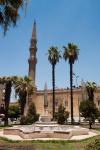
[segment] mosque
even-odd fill
[[[52,114],[52,90],[47,89],[47,88],[46,84],[44,90],[38,90],[36,87],[34,93],[29,100],[29,102],[32,101],[35,103],[37,111],[40,115],[43,115],[45,111],[45,106],[47,104],[48,114]],[[30,56],[28,60],[29,65],[29,69],[28,76],[32,79],[35,86],[36,86],[35,82],[36,74],[36,65],[38,61],[37,60],[36,54],[37,52],[37,43],[36,28],[36,24],[34,21],[34,24],[32,34],[30,46],[29,50],[30,54]],[[56,89],[55,94],[55,106],[56,112],[60,104],[61,104],[67,109],[65,110],[69,112],[70,115],[70,109],[71,111],[70,104],[70,89],[66,88],[68,89]],[[73,90],[73,109],[74,117],[79,117],[79,105],[81,100],[85,99],[86,94],[84,86],[84,84],[82,84],[82,85],[78,87],[74,87]],[[98,87],[95,93],[95,102],[98,108],[100,108],[100,88]],[[46,93],[47,98],[47,102],[45,105],[45,95]]]
[[[36,107],[37,113],[41,115],[43,115],[45,112],[45,108],[47,108],[48,114],[51,115],[52,115],[52,91],[51,89],[47,89],[47,85],[44,86],[46,87],[42,90],[39,90],[36,88],[37,86],[35,82],[36,74],[36,65],[38,61],[37,60],[36,54],[37,52],[37,42],[36,27],[36,23],[34,22],[32,34],[29,51],[30,55],[28,61],[29,67],[28,71],[28,75],[32,80],[34,84],[35,88],[34,90],[34,94],[29,97],[27,104],[28,105],[27,107],[28,109],[29,103],[34,102]],[[60,104],[62,104],[69,113],[69,116],[71,111],[70,93],[70,89],[68,88],[65,89],[63,88],[59,89],[56,89],[55,92],[55,111],[57,111]],[[73,116],[79,118],[79,106],[81,101],[86,99],[86,95],[85,86],[84,82],[78,87],[73,87]],[[99,108],[100,110],[100,87],[98,87],[95,93],[94,97],[94,101],[98,109]],[[4,104],[3,97],[3,88],[1,84],[0,87],[0,106],[1,108]],[[25,114],[27,111],[27,109],[24,110],[26,111]]]

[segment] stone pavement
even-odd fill
[[[12,140],[16,140],[14,141],[19,140],[23,140],[20,136],[16,135],[5,135],[3,134],[3,130],[0,130],[0,137],[2,137]]]
[[[80,140],[92,137],[98,135],[98,134],[90,131],[88,135],[73,136],[69,139],[71,140]]]

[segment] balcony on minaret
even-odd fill
[[[30,63],[36,65],[37,61],[37,60],[34,56],[28,59],[29,64]]]
[[[30,52],[34,51],[32,52],[37,52],[37,48],[36,45],[31,45],[30,49],[29,50]]]
[[[33,45],[36,45],[37,44],[37,40],[32,38],[30,42],[32,46]]]

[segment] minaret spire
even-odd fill
[[[36,30],[36,22],[34,21],[33,29],[32,34],[30,46],[29,50],[30,52],[30,56],[28,60],[29,66],[29,70],[28,74],[29,78],[31,78],[33,81],[35,85],[35,80],[36,70],[36,66],[37,60],[36,55],[37,49],[36,45],[37,43]]]
[[[32,35],[32,39],[36,39],[36,21],[34,21],[33,30]]]

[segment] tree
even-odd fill
[[[36,114],[36,108],[34,103],[32,103],[34,102],[30,103],[29,107],[28,114],[29,115],[35,116]]]
[[[69,116],[69,112],[65,111],[65,107],[63,106],[61,105],[63,104],[61,104],[58,109],[58,113],[57,111],[56,116],[58,123],[64,125],[62,124],[66,123]]]
[[[7,30],[8,30],[10,26],[16,26],[16,23],[19,17],[19,9],[25,5],[26,4],[27,6],[27,1],[29,0],[0,0],[0,25],[3,29],[4,30],[4,34],[5,34]]]
[[[86,88],[89,100],[94,101],[94,93],[96,89],[96,83],[94,82],[87,82],[86,84]]]
[[[18,78],[17,76],[13,76],[11,77],[4,77],[0,78],[0,84],[3,84],[5,87],[4,100],[5,106],[4,104],[5,112],[5,116],[4,125],[6,125],[7,127],[8,123],[8,110],[10,101],[11,91],[12,86],[14,86],[15,89],[17,94],[18,94],[20,99],[21,112],[22,116],[24,112],[24,109],[27,97],[29,96],[27,95],[33,92],[33,89],[34,87],[32,81],[27,77],[26,76],[23,78]]]
[[[4,125],[7,126],[8,124],[8,111],[10,100],[11,93],[12,83],[12,77],[4,77],[0,78],[0,83],[4,85],[5,87],[4,100],[5,106],[4,104],[5,110],[4,113],[5,111]]]
[[[57,47],[50,47],[48,51],[48,59],[50,63],[52,66],[52,81],[53,95],[53,118],[54,120],[55,112],[55,67],[57,63],[58,63],[60,58],[61,58],[60,52],[59,52]]]
[[[39,117],[39,114],[37,114],[35,105],[32,101],[32,103],[30,103],[28,111],[27,116],[21,116],[20,124],[23,125],[27,124],[31,124],[37,121],[38,121]]]
[[[13,77],[1,77],[0,80],[0,84],[3,84],[5,89],[3,90],[5,90],[4,95],[4,101],[5,105],[4,103],[4,107],[5,111],[4,109],[5,114],[4,125],[7,126],[8,124],[8,111],[10,100],[12,85],[13,87],[15,80],[18,78],[15,76],[11,76]]]
[[[91,129],[92,128],[92,124],[96,121],[94,120],[98,118],[98,108],[97,110],[96,106],[93,101],[87,100],[83,101],[80,103],[80,105],[79,109],[82,117],[84,117],[88,122],[89,120],[89,128]]]
[[[21,110],[21,115],[24,115],[24,110],[26,102],[27,99],[28,101],[28,96],[33,93],[34,86],[32,80],[30,79],[26,76],[23,78],[21,77],[17,78],[16,83],[15,81],[15,86],[14,86],[16,94],[17,95],[19,96],[19,102]]]
[[[5,126],[8,125],[8,110],[10,101],[11,91],[12,86],[12,82],[10,78],[7,78],[5,85],[5,95],[4,99],[5,103],[5,120],[4,124]]]
[[[17,119],[20,115],[20,110],[18,105],[10,105],[8,109],[8,114],[9,118],[14,119],[12,118],[16,118]]]
[[[74,122],[73,115],[73,87],[72,89],[73,85],[73,65],[78,58],[79,53],[79,49],[78,49],[77,45],[76,45],[72,43],[68,43],[68,45],[66,48],[64,45],[64,51],[63,56],[66,62],[66,60],[68,60],[70,65],[70,84],[71,94],[70,92],[71,98],[71,124],[75,123]]]
[[[4,108],[4,104],[1,104],[0,110],[0,114],[1,116],[4,115],[5,111]]]
[[[39,118],[39,114],[37,114],[36,109],[36,107],[34,103],[32,103],[34,102],[30,103],[27,116],[30,118],[33,118],[32,123],[36,122],[36,120],[37,122]]]

